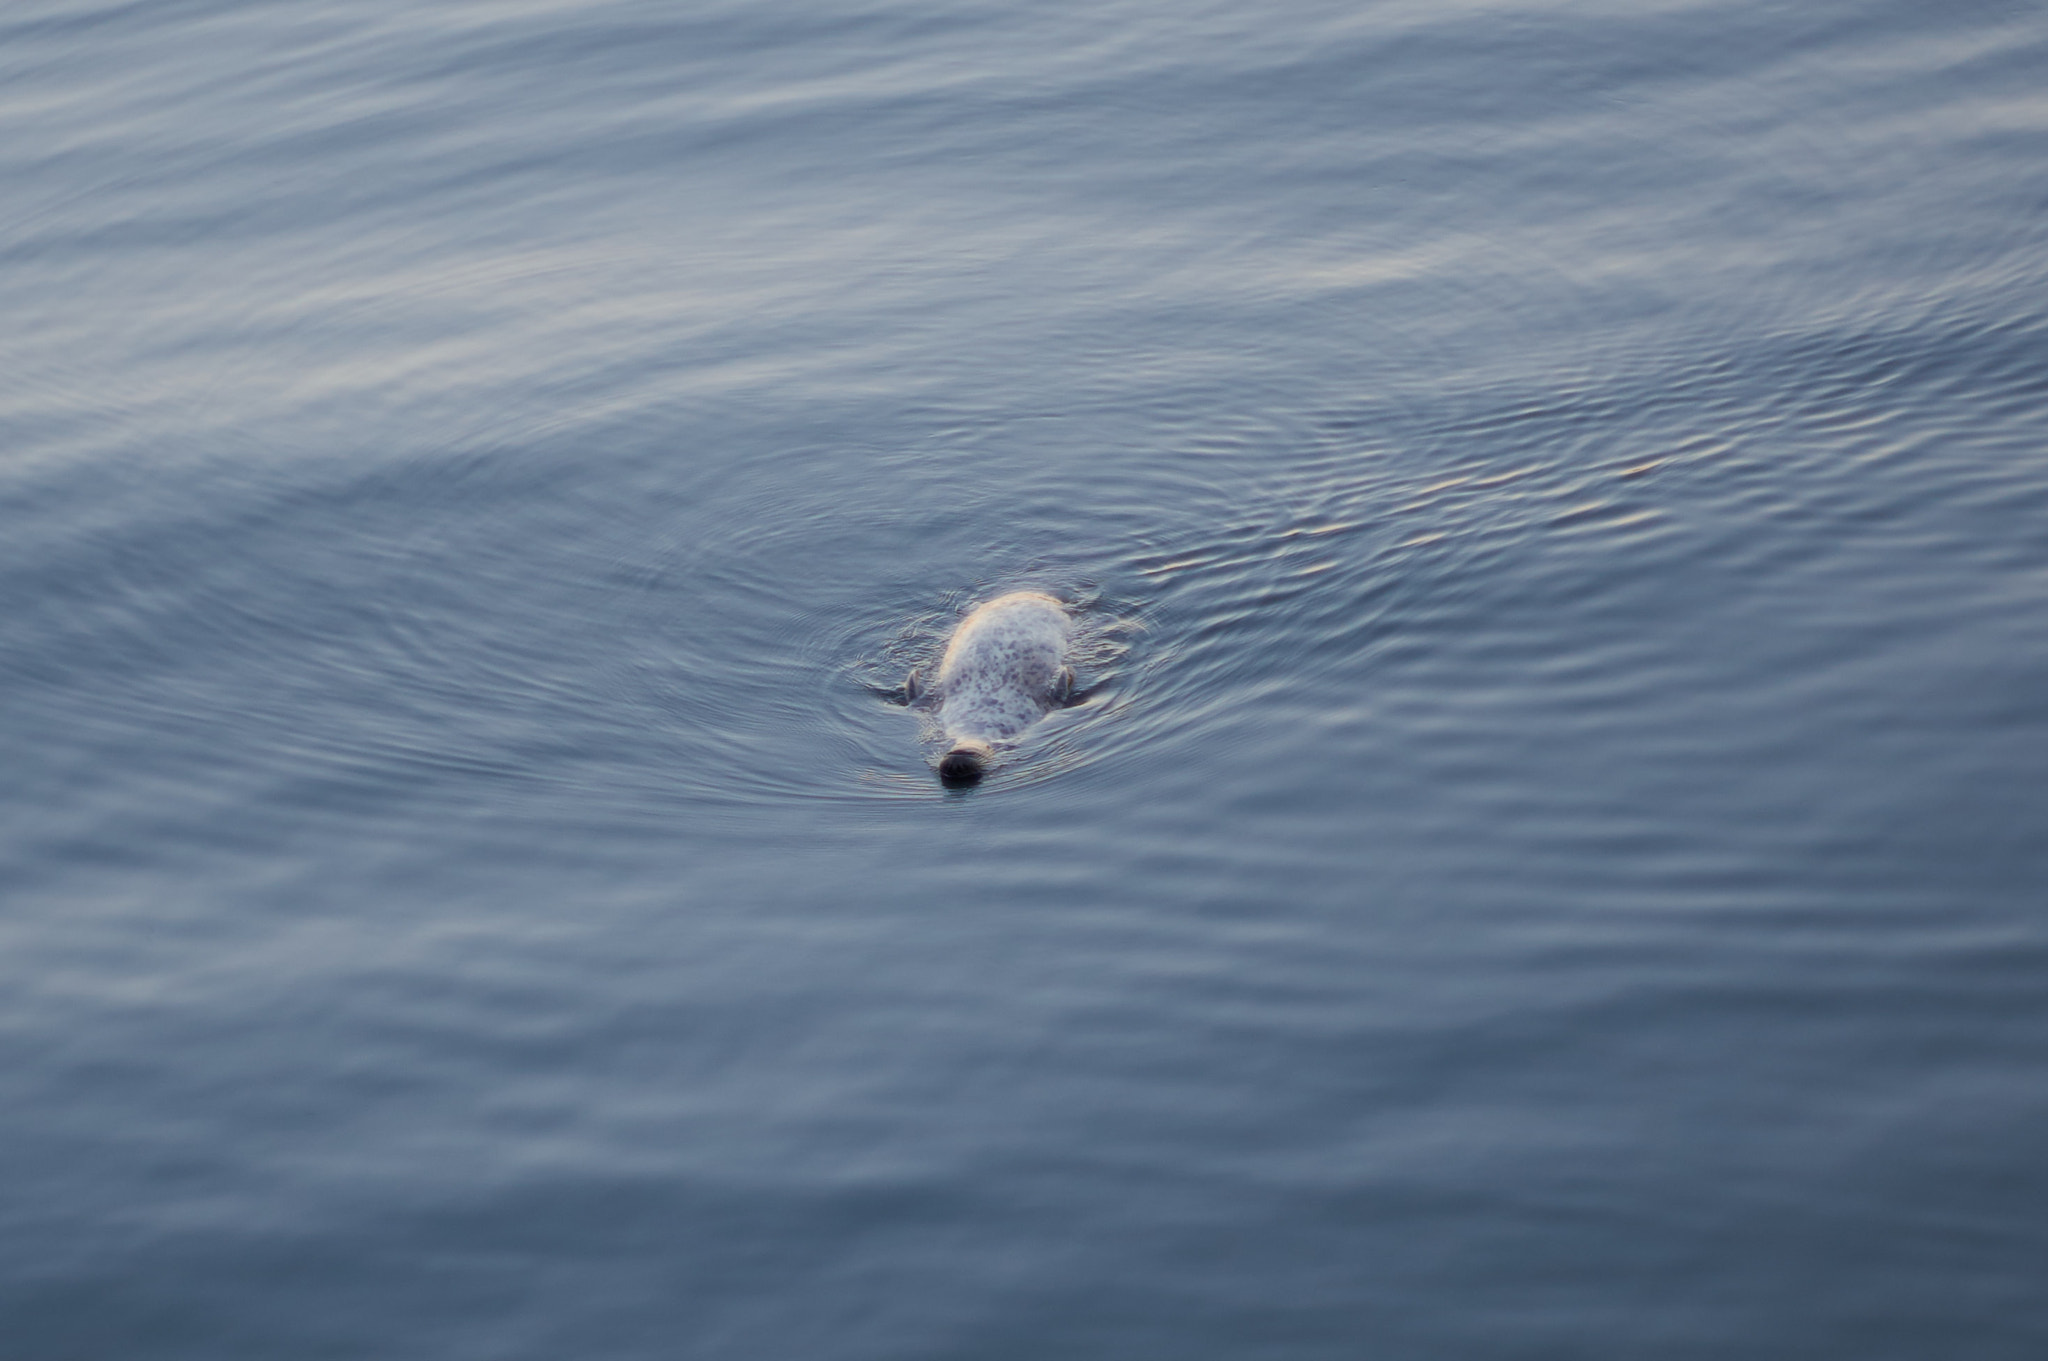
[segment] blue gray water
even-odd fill
[[[752,1359],[2025,1358],[2048,1356],[2048,13],[2035,3],[1505,3],[480,0],[10,0],[0,27],[0,1344],[8,1358]],[[1084,613],[1089,692],[973,791],[941,789],[917,717],[881,697],[974,601],[1019,586],[1061,591]]]

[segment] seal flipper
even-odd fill
[[[1083,687],[1078,684],[1071,668],[1064,668],[1054,688],[1051,701],[1055,708],[1073,708],[1088,702],[1102,691],[1104,685],[1100,682]]]
[[[884,686],[862,681],[862,687],[871,694],[890,703],[907,707],[915,704],[927,693],[922,683],[920,672],[914,669],[903,681],[894,686]]]

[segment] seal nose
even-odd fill
[[[950,785],[970,784],[979,780],[985,771],[986,759],[983,754],[970,748],[960,747],[948,752],[939,762],[939,774],[942,781]]]

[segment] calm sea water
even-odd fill
[[[2048,1333],[2048,13],[2035,3],[1495,3],[486,0],[11,0],[0,34],[0,1351],[17,1358],[822,1358],[2040,1358]],[[916,716],[879,698],[978,598],[1024,585],[1062,591],[1084,611],[1091,692],[972,792],[942,790]]]

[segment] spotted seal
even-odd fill
[[[1033,591],[1017,591],[988,600],[966,615],[953,633],[928,688],[914,671],[906,683],[907,697],[916,703],[936,703],[938,722],[951,746],[938,765],[941,779],[950,784],[968,784],[980,779],[996,749],[1011,742],[1073,694],[1073,673],[1066,661],[1074,626],[1065,606],[1052,596]]]

